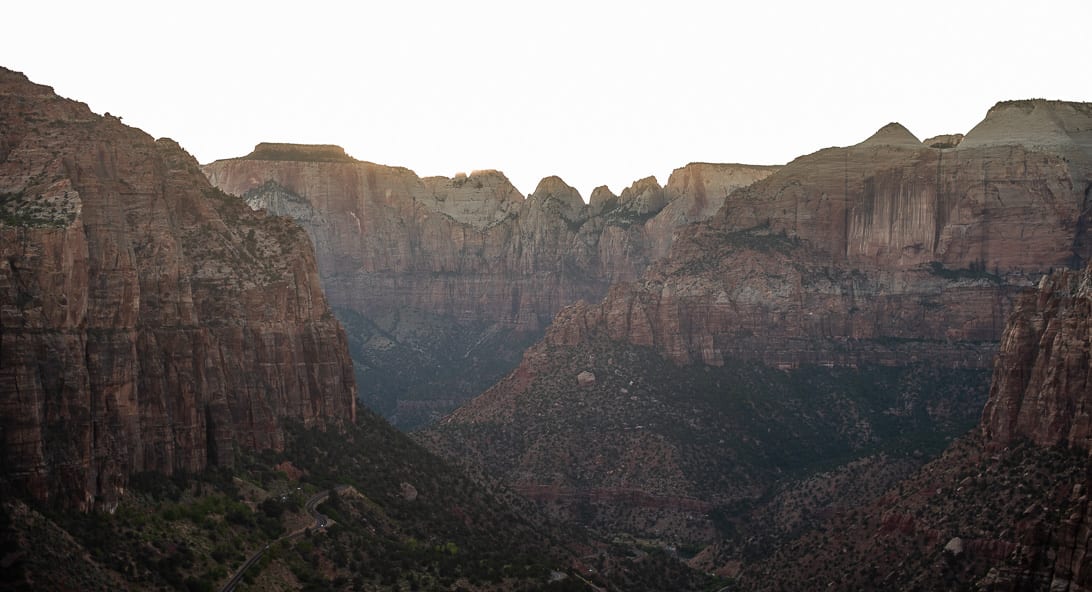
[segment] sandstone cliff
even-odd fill
[[[420,178],[407,169],[356,161],[336,147],[261,144],[249,156],[207,164],[203,169],[214,185],[274,214],[290,216],[304,226],[314,242],[324,287],[333,307],[349,331],[353,356],[359,366],[362,397],[404,428],[419,424],[485,389],[517,364],[521,350],[539,337],[559,309],[580,300],[599,301],[611,283],[636,279],[651,261],[665,255],[676,227],[709,217],[731,191],[768,175],[775,167],[693,164],[676,171],[665,188],[651,178],[640,180],[617,196],[601,187],[586,205],[578,192],[555,176],[544,179],[526,199],[499,171],[477,171],[465,176]]]
[[[653,264],[638,281],[614,285],[602,302],[577,304],[561,310],[542,342],[529,349],[517,370],[420,437],[438,450],[489,470],[526,489],[541,485],[582,490],[606,485],[672,496],[691,496],[728,507],[773,485],[785,472],[815,470],[822,457],[848,459],[877,447],[904,455],[915,449],[937,451],[935,444],[969,429],[980,412],[994,354],[1016,296],[1051,270],[1088,259],[1086,197],[1092,182],[1087,131],[1092,123],[1092,105],[1044,102],[1001,103],[953,149],[925,146],[900,124],[888,124],[865,142],[801,157],[766,178],[732,193],[712,219],[680,231],[667,258]],[[628,450],[635,441],[644,449],[622,458],[665,464],[662,471],[612,471],[607,451]],[[582,389],[553,376],[566,370],[610,377],[609,386]],[[710,378],[706,396],[695,401],[690,375],[670,368],[677,365]],[[631,351],[657,351],[670,365],[647,359],[637,367],[618,363]],[[727,463],[712,480],[700,467]],[[655,399],[656,413],[641,409],[646,396]],[[987,133],[1000,118],[1007,135]],[[738,486],[745,476],[757,489],[749,493]],[[1040,121],[1059,121],[1046,135]],[[755,448],[757,440],[784,453]],[[759,362],[751,375],[738,369]]]
[[[984,411],[982,431],[994,447],[1002,447],[1020,439],[1028,439],[1043,447],[1064,444],[1092,452],[1092,433],[1087,403],[1092,398],[1090,337],[1092,324],[1092,278],[1087,269],[1083,272],[1064,270],[1043,278],[1037,290],[1021,297],[1002,340],[989,401]]]
[[[283,422],[288,418],[319,427],[353,420],[356,391],[343,331],[326,307],[308,237],[292,222],[251,211],[243,202],[210,186],[194,159],[169,139],[156,140],[109,115],[100,116],[13,71],[0,70],[0,441],[0,482],[5,490],[24,490],[36,497],[85,508],[112,504],[133,472],[199,471],[210,465],[231,466],[236,448],[281,448],[284,443]]]
[[[1037,289],[1020,296],[1001,341],[989,397],[978,430],[954,445],[942,456],[871,503],[845,509],[826,524],[780,546],[750,564],[739,559],[748,554],[746,543],[719,549],[719,559],[705,566],[730,567],[745,590],[774,590],[785,585],[839,589],[883,589],[1092,590],[1092,569],[1088,552],[1092,539],[1087,458],[1090,452],[1087,409],[1092,400],[1090,342],[1092,331],[1092,266],[1081,271],[1061,270],[1043,277]]]
[[[926,147],[899,124],[890,124],[856,147],[825,150],[797,159],[778,172],[735,193],[710,222],[676,241],[673,256],[649,270],[639,283],[617,287],[603,303],[567,309],[549,336],[554,343],[574,343],[590,332],[602,332],[614,339],[657,347],[678,363],[698,361],[714,365],[729,357],[757,358],[769,364],[884,362],[893,365],[910,358],[933,357],[955,365],[988,366],[994,346],[979,348],[977,344],[997,342],[1015,290],[1032,285],[1048,269],[1079,263],[1087,259],[1087,196],[1092,183],[1091,107],[1083,104],[1039,102],[1026,113],[1022,103],[998,105],[953,151]],[[1043,110],[1060,112],[1050,136],[1040,129]],[[994,131],[998,126],[1011,133],[1003,138]]]

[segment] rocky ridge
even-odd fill
[[[132,474],[143,471],[196,472],[208,466],[231,466],[236,447],[280,449],[284,444],[283,421],[292,418],[312,427],[336,425],[354,418],[356,393],[344,332],[326,306],[308,237],[292,222],[252,211],[241,201],[210,186],[193,158],[170,139],[157,140],[109,115],[100,116],[15,72],[0,69],[0,396],[0,487],[78,508],[112,507]]]
[[[747,425],[773,421],[769,433],[789,434],[798,454],[842,441],[838,453],[847,459],[904,438],[903,455],[922,446],[917,441],[957,436],[973,424],[985,399],[988,371],[1016,296],[1052,269],[1088,260],[1086,196],[1092,183],[1085,132],[1092,124],[1092,105],[1040,102],[1000,104],[953,149],[925,146],[899,124],[888,125],[860,145],[823,150],[797,159],[770,176],[733,193],[714,217],[677,234],[669,257],[651,265],[639,281],[614,285],[603,302],[568,306],[512,374],[420,436],[434,448],[525,487],[597,488],[606,485],[660,494],[689,495],[733,507],[744,495],[727,483],[703,491],[699,480],[604,472],[610,464],[596,464],[594,451],[613,448],[623,436],[609,420],[630,407],[629,396],[580,394],[556,373],[610,375],[625,351],[655,350],[666,362],[647,361],[641,375],[659,375],[661,384],[650,387],[663,408],[656,416],[680,418],[645,429],[646,451],[664,449],[667,466],[658,475],[687,475],[693,442],[712,438],[709,409],[675,393],[670,365],[740,383],[735,368],[756,363],[812,385],[807,396],[738,406],[727,417],[743,426],[741,434],[711,439],[710,459],[738,455],[760,436]],[[847,405],[844,386],[815,376],[845,377],[846,371],[903,376],[889,386],[867,388]],[[749,472],[759,497],[789,466],[762,461],[730,469]],[[709,389],[716,405],[731,405],[742,395],[722,386]],[[815,424],[791,425],[793,415],[841,425],[822,437]],[[582,432],[540,433],[534,425],[564,426],[577,423],[586,427]],[[761,384],[777,383],[767,376],[751,385],[752,396],[779,392]],[[1057,121],[1052,142],[1043,141],[1039,120]],[[930,417],[912,440],[901,435],[924,416]],[[987,134],[996,119],[1004,119],[1005,139]],[[1029,117],[1029,135],[1021,135],[1023,115]],[[914,369],[923,365],[940,374],[928,375]],[[587,451],[579,457],[564,456],[575,450]],[[872,416],[872,404],[887,410]],[[558,462],[567,467],[558,479]]]
[[[775,174],[736,192],[710,222],[677,239],[672,257],[652,267],[638,283],[615,288],[604,302],[567,309],[548,337],[556,343],[576,343],[587,333],[600,331],[617,340],[656,347],[677,363],[698,361],[713,365],[729,357],[756,357],[769,364],[886,362],[933,356],[985,368],[990,362],[994,345],[974,354],[974,343],[997,342],[1016,290],[1033,285],[1044,272],[1086,260],[1087,193],[1092,185],[1092,145],[1085,140],[1092,116],[1089,105],[1064,103],[1056,106],[1067,115],[1055,144],[1046,144],[1037,126],[1041,108],[1031,110],[1029,138],[1014,134],[1006,143],[986,134],[995,118],[1013,117],[1003,102],[952,151],[925,147],[899,124],[890,124],[856,147],[824,150],[798,159]],[[1019,134],[1019,120],[1005,125]]]
[[[738,560],[747,550],[721,551],[715,565],[729,566],[744,590],[774,590],[803,585],[849,590],[881,587],[885,589],[1088,590],[1092,585],[1088,551],[1092,538],[1087,464],[1090,451],[1085,410],[1092,398],[1087,376],[1092,369],[1089,336],[1092,325],[1092,267],[1082,271],[1062,270],[1044,277],[1037,288],[1020,297],[1010,318],[996,362],[990,395],[977,430],[951,447],[945,454],[873,501],[844,512],[749,565]]]
[[[348,329],[352,352],[358,366],[363,399],[403,427],[418,425],[488,387],[518,363],[520,351],[539,337],[559,309],[575,302],[600,300],[611,283],[635,279],[652,261],[666,254],[677,227],[711,216],[731,191],[770,174],[776,167],[737,165],[692,164],[675,171],[664,188],[652,177],[638,181],[617,196],[604,186],[595,191],[587,205],[577,191],[557,177],[547,177],[526,198],[498,171],[476,171],[468,175],[420,178],[408,169],[355,161],[329,146],[261,144],[247,157],[218,161],[202,167],[214,185],[272,213],[292,217],[307,230],[315,246],[324,287],[334,309]]]

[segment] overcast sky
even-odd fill
[[[592,188],[605,184],[617,193],[636,179],[652,175],[665,184],[672,169],[693,161],[778,164],[824,147],[857,143],[891,120],[901,122],[920,138],[970,130],[998,100],[1038,97],[1092,102],[1088,25],[1092,22],[1092,1],[962,2],[958,0],[886,2],[726,2],[483,2],[479,1],[291,2],[56,2],[37,0],[6,2],[0,44],[0,65],[17,70],[100,113],[109,112],[157,137],[173,137],[202,162],[247,154],[259,141],[339,144],[358,159],[411,168],[423,177],[490,168],[503,170],[522,192],[529,194],[544,175],[560,175],[587,199]]]

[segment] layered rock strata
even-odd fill
[[[4,488],[83,508],[111,504],[124,489],[129,475],[141,471],[199,471],[210,465],[231,466],[238,448],[282,448],[284,441],[283,422],[289,419],[323,427],[353,420],[355,410],[355,385],[344,332],[326,306],[308,237],[294,222],[252,211],[243,202],[210,186],[194,159],[170,139],[157,140],[109,115],[100,116],[15,72],[0,69],[0,450],[0,481]]]
[[[1092,510],[1087,493],[1092,485],[1087,468],[1090,446],[1087,410],[1092,403],[1092,388],[1087,377],[1092,373],[1092,266],[1081,271],[1061,270],[1043,277],[1037,288],[1020,296],[1002,338],[989,397],[978,428],[942,456],[871,503],[843,511],[821,527],[784,544],[751,564],[739,559],[747,555],[746,544],[739,540],[731,551],[721,547],[718,560],[706,565],[737,576],[741,590],[775,590],[786,584],[842,590],[882,588],[894,590],[971,588],[981,590],[1092,590],[1092,565],[1088,551],[1092,542]]]
[[[1082,272],[1064,270],[1042,278],[1037,290],[1021,298],[1004,334],[988,402],[983,415],[982,434],[993,448],[1002,448],[1024,438],[1042,446],[1064,445],[1092,452],[1092,311],[1092,273],[1086,269]]]
[[[899,124],[890,124],[859,145],[824,150],[797,159],[770,176],[732,193],[713,218],[677,234],[669,257],[652,265],[638,281],[614,285],[602,302],[576,304],[561,311],[542,341],[528,350],[518,370],[452,414],[422,438],[438,450],[493,471],[520,486],[633,488],[652,493],[730,500],[737,496],[728,483],[711,489],[690,478],[667,483],[659,477],[606,470],[591,454],[550,459],[548,450],[585,450],[595,444],[578,434],[539,433],[533,426],[586,425],[603,443],[627,439],[605,419],[630,406],[630,395],[595,398],[560,393],[550,376],[569,363],[600,376],[610,372],[619,347],[654,350],[670,362],[714,376],[745,363],[783,369],[792,376],[830,373],[858,383],[861,379],[837,370],[908,372],[891,387],[904,390],[905,407],[897,403],[875,416],[869,406],[887,404],[891,393],[879,389],[854,406],[845,404],[846,388],[833,381],[820,382],[809,398],[732,407],[735,422],[763,424],[767,417],[816,417],[844,428],[858,442],[880,447],[926,411],[932,422],[945,414],[936,411],[982,404],[987,374],[1017,293],[1036,284],[1046,272],[1088,260],[1087,227],[1092,169],[1092,105],[1034,100],[998,104],[977,126],[952,148],[927,147]],[[662,416],[681,415],[683,423],[643,425],[642,438],[668,446],[681,459],[718,429],[701,420],[713,416],[665,383],[655,388]],[[729,457],[751,448],[754,434],[745,431],[732,438],[712,438]],[[952,437],[971,426],[976,410],[945,426],[938,422],[929,438]],[[947,392],[961,368],[978,373],[981,388]],[[785,466],[760,462],[748,467],[757,483],[777,477]],[[823,439],[786,434],[806,457]],[[738,394],[718,384],[712,398],[727,406]],[[921,364],[940,373],[922,381]],[[851,442],[837,454],[866,449]],[[651,369],[653,375],[672,376],[667,370]],[[571,462],[557,479],[556,466]]]
[[[693,164],[675,171],[664,188],[654,178],[642,179],[616,196],[605,187],[596,190],[587,205],[577,191],[555,176],[544,179],[526,199],[499,171],[480,171],[452,178],[420,177],[406,169],[352,160],[339,149],[323,146],[261,144],[247,157],[210,163],[203,168],[214,185],[274,214],[290,216],[304,226],[314,242],[325,289],[336,312],[346,324],[360,369],[363,399],[403,427],[411,427],[484,390],[518,362],[518,352],[539,337],[559,309],[580,300],[599,301],[611,283],[635,279],[652,261],[666,254],[676,227],[711,216],[731,191],[771,174],[775,167]]]
[[[1092,172],[1092,108],[1087,104],[1040,102],[1001,103],[952,151],[924,146],[899,124],[890,124],[862,143],[848,148],[828,149],[797,159],[772,176],[736,192],[710,222],[677,239],[673,256],[648,271],[640,282],[616,287],[602,303],[568,309],[547,338],[556,343],[574,343],[590,332],[603,332],[613,339],[657,347],[676,363],[701,362],[712,365],[740,355],[780,366],[807,363],[889,363],[933,356],[946,364],[989,366],[994,343],[1000,336],[1015,290],[1033,285],[1049,269],[1082,263],[1089,255],[1086,232]],[[1043,119],[1057,124],[1045,131]]]

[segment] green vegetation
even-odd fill
[[[286,450],[237,456],[234,470],[214,469],[198,475],[143,473],[132,475],[127,493],[113,513],[60,511],[11,499],[0,505],[0,549],[35,548],[34,554],[17,554],[0,579],[0,589],[19,589],[33,580],[36,589],[144,589],[197,591],[218,590],[246,559],[261,549],[267,552],[245,575],[240,590],[292,589],[313,590],[587,590],[577,573],[598,585],[637,591],[663,590],[659,583],[681,590],[707,590],[708,579],[668,557],[626,558],[624,551],[589,538],[585,533],[547,523],[509,492],[476,483],[423,449],[373,414],[363,410],[358,424],[324,432],[292,425]],[[328,519],[326,528],[315,528],[303,505],[309,496],[337,485],[346,487],[334,490],[318,509]],[[596,555],[593,571],[585,573],[574,548]],[[280,469],[290,464],[293,481]]]
[[[248,155],[242,159],[251,160],[292,161],[305,162],[357,162],[353,158],[346,154],[341,147],[334,145],[316,145],[294,144],[261,143]]]
[[[786,254],[799,247],[802,242],[798,236],[791,236],[783,229],[778,232],[772,231],[768,222],[754,227],[735,231],[720,232],[716,235],[723,243],[738,249],[750,249],[763,252],[777,252]]]
[[[644,224],[649,220],[658,214],[660,210],[645,212],[639,212],[628,206],[618,207],[605,212],[604,217],[604,221],[606,225],[617,226],[623,228],[628,228],[635,225],[639,226]]]
[[[248,551],[284,533],[283,521],[252,509],[254,497],[241,494],[233,475],[224,471],[210,471],[201,475],[168,477],[154,473],[143,473],[132,476],[130,494],[122,500],[113,515],[100,512],[82,513],[40,508],[30,515],[40,517],[30,522],[23,516],[8,535],[29,541],[37,551],[22,557],[17,572],[33,572],[35,581],[46,587],[68,588],[73,582],[81,582],[76,588],[93,589],[115,587],[187,590],[214,590],[245,557]],[[52,554],[62,554],[68,535],[87,552],[87,560],[79,553],[59,565],[48,561]],[[20,506],[4,505],[4,513],[9,522]],[[14,579],[4,581],[0,586],[19,582]]]
[[[810,366],[782,370],[747,361],[730,361],[721,367],[677,366],[653,350],[599,339],[573,347],[556,347],[540,358],[550,365],[538,368],[527,393],[516,401],[512,423],[443,424],[431,430],[453,456],[470,458],[498,474],[547,474],[567,488],[577,491],[621,484],[651,492],[711,501],[721,509],[711,516],[701,511],[627,507],[607,499],[593,500],[574,495],[541,506],[555,516],[590,526],[604,538],[647,539],[655,544],[679,548],[710,541],[714,527],[730,538],[737,522],[778,485],[804,479],[866,457],[883,457],[900,472],[941,450],[976,423],[989,386],[989,370],[950,369],[928,365],[840,367]],[[595,374],[596,383],[578,388],[575,374],[586,370]],[[734,500],[748,500],[745,506],[733,506]]]
[[[945,267],[942,263],[934,261],[930,263],[929,268],[930,272],[939,277],[950,280],[984,280],[996,284],[1001,284],[1002,280],[998,274],[987,271],[985,262],[980,260],[971,263],[967,269],[950,269]]]
[[[205,263],[193,280],[198,284],[209,284],[212,297],[230,297],[229,288],[238,288],[232,283],[238,282],[268,285],[286,280],[289,264],[297,258],[294,253],[307,238],[302,229],[292,221],[279,217],[255,213],[242,199],[212,187],[202,189],[202,195],[216,211],[223,223],[189,226],[184,229],[183,245],[187,253],[194,259]]]
[[[1087,517],[1087,499],[1081,495],[1087,484],[1087,453],[1064,446],[1044,448],[1025,441],[1012,442],[1004,448],[988,449],[978,434],[971,434],[955,442],[942,456],[890,489],[887,495],[862,505],[855,511],[832,515],[795,539],[759,557],[748,572],[741,575],[744,588],[757,590],[829,588],[839,590],[977,590],[988,573],[1001,573],[1021,589],[1044,589],[1051,578],[1054,571],[1053,557],[1073,552],[1075,542],[1083,545],[1081,535],[1074,536],[1073,523]],[[954,553],[943,548],[955,537],[995,549],[1021,549],[1016,553]]]
[[[76,220],[76,206],[68,200],[68,192],[61,196],[46,197],[41,194],[35,194],[31,195],[24,192],[16,193],[0,193],[0,224],[19,227],[42,228],[64,228]]]

